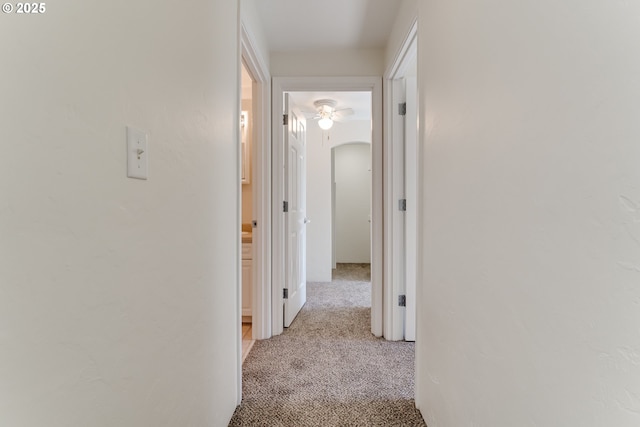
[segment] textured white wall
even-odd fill
[[[331,192],[331,150],[334,146],[348,142],[371,142],[371,121],[359,121],[335,122],[329,134],[322,132],[315,121],[307,121],[307,217],[312,220],[307,226],[307,281],[331,281],[332,259]]]
[[[237,305],[238,203],[237,119],[238,89],[237,6],[236,2],[180,1],[82,2],[63,0],[48,5],[45,15],[35,16],[2,15],[0,28],[2,68],[0,83],[0,373],[0,424],[8,426],[226,426],[236,405],[237,329],[228,327],[230,320],[239,318]],[[126,178],[125,125],[133,125],[149,132],[150,179],[143,181]]]
[[[424,180],[423,243],[425,281],[419,286],[417,354],[418,403],[429,426],[604,426],[628,427],[640,425],[640,110],[640,2],[600,0],[489,1],[449,0],[420,2],[420,98]]]
[[[370,221],[371,209],[371,144],[357,144],[347,144],[334,148],[334,168],[336,191],[335,207],[336,215],[335,219],[336,235],[336,263],[371,263],[371,225]]]

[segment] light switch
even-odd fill
[[[147,135],[144,131],[131,127],[127,126],[127,176],[131,178],[142,179],[148,179],[148,142]]]

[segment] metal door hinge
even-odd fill
[[[289,210],[289,206],[288,201],[283,201],[283,212],[287,213]]]
[[[406,199],[400,199],[399,202],[399,210],[401,211],[405,211],[407,210]]]
[[[288,299],[288,288],[283,288],[283,299]]]
[[[402,116],[405,116],[406,114],[407,106],[406,102],[404,103],[402,103],[398,104],[398,114]]]
[[[286,126],[288,125],[288,114],[284,114],[283,117],[283,125]]]
[[[398,305],[401,307],[406,307],[406,296],[404,295],[399,295],[398,298]]]

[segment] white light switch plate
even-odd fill
[[[147,134],[141,130],[127,126],[127,176],[131,178],[142,179],[148,179],[148,143]]]

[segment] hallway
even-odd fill
[[[243,399],[230,422],[229,426],[334,426],[338,425],[387,426],[397,425],[410,426],[425,426],[424,421],[414,405],[414,343],[385,341],[370,334],[370,289],[368,265],[354,264],[339,264],[331,283],[308,283],[308,301],[291,326],[283,334],[270,339],[256,342],[243,366]]]

